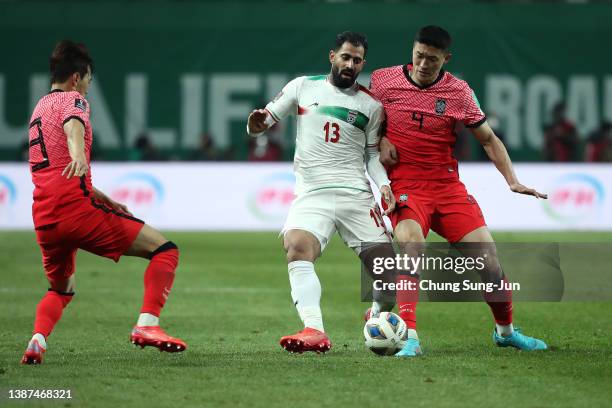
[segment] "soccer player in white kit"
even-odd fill
[[[292,298],[305,328],[295,334],[282,337],[279,344],[288,351],[301,353],[305,351],[326,352],[331,348],[331,343],[324,331],[320,306],[321,286],[314,269],[314,262],[320,255],[336,230],[347,245],[355,251],[365,263],[369,251],[382,242],[388,248],[391,241],[366,175],[366,170],[379,189],[387,205],[386,215],[394,209],[395,202],[385,170],[379,160],[379,129],[384,119],[383,105],[355,80],[363,68],[368,45],[365,36],[351,32],[343,32],[337,36],[334,48],[328,53],[332,71],[327,75],[299,77],[289,82],[266,108],[254,110],[248,118],[247,130],[250,135],[257,135],[291,114],[297,116],[297,132],[294,168],[296,179],[296,197],[292,204],[282,232],[287,259]],[[392,308],[393,304],[385,305],[374,302],[373,308],[378,310]]]

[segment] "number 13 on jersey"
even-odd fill
[[[324,129],[325,135],[325,142],[337,143],[339,141],[340,137],[340,127],[337,123],[331,122],[326,122],[323,129]]]

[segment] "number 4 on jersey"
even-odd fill
[[[336,123],[331,122],[327,122],[324,126],[325,136],[325,142],[337,143],[339,141],[340,135],[339,130],[340,132],[340,126]],[[330,133],[330,129],[331,127],[331,131]],[[330,138],[330,134],[331,132],[331,136]]]

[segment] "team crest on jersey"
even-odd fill
[[[439,115],[441,115],[445,113],[446,105],[446,100],[444,99],[440,99],[440,98],[436,100],[435,105],[435,113]]]
[[[86,109],[87,105],[85,101],[81,99],[75,99],[75,107],[80,109],[84,112],[86,112]]]
[[[354,124],[357,118],[358,114],[358,112],[353,110],[349,110],[347,114],[347,122],[350,124]]]
[[[406,202],[408,199],[408,195],[406,194],[401,194],[399,197],[399,201],[402,202]]]

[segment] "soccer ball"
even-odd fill
[[[390,312],[382,312],[377,315],[371,317],[366,323],[364,329],[365,345],[373,352],[380,355],[393,355],[403,348],[407,340],[408,331],[405,323],[397,314]]]

